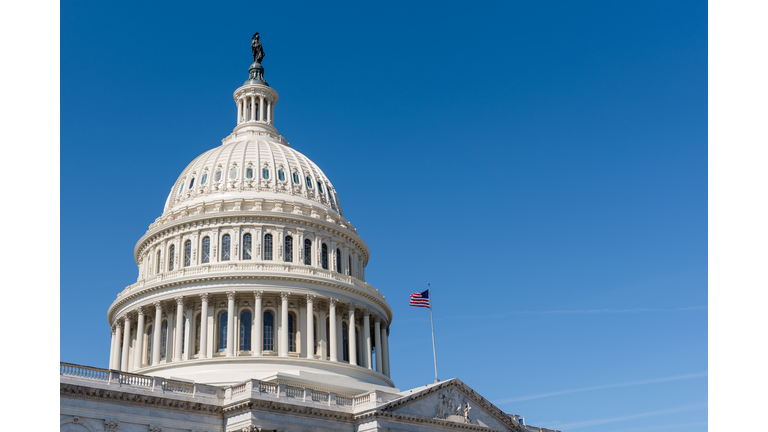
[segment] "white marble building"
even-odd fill
[[[112,329],[109,370],[61,363],[61,431],[213,432],[269,430],[306,431],[452,430],[457,429],[510,431],[543,430],[521,424],[518,416],[505,414],[457,379],[401,392],[390,378],[389,342],[392,311],[383,294],[365,281],[365,270],[369,257],[368,247],[344,215],[334,186],[318,166],[290,146],[274,126],[278,93],[263,80],[263,67],[254,61],[247,82],[233,93],[237,109],[236,128],[221,144],[197,157],[184,169],[171,189],[162,215],[153,222],[134,248],[139,280],[121,291],[106,313]]]

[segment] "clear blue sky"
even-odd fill
[[[529,424],[565,430],[616,431],[707,431],[707,2],[514,2],[335,4],[260,2],[63,2],[61,6],[61,360],[106,368],[110,349],[106,310],[120,290],[137,279],[132,253],[135,243],[160,213],[169,191],[182,169],[197,155],[218,145],[236,124],[232,93],[247,77],[250,35],[259,30],[265,50],[265,78],[280,94],[275,124],[292,146],[315,161],[333,181],[345,213],[372,250],[367,280],[386,295],[395,313],[391,334],[392,376],[399,389],[408,389],[433,381],[428,310],[407,307],[408,294],[433,286],[439,378],[459,378],[506,412],[525,415]]]

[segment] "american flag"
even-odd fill
[[[420,293],[415,293],[411,294],[409,306],[423,307],[430,308],[429,293],[429,289],[425,291]]]

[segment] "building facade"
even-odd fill
[[[381,292],[365,280],[370,250],[351,223],[345,219],[336,189],[320,168],[293,147],[274,128],[278,95],[264,80],[264,70],[254,47],[254,62],[249,68],[249,79],[233,93],[237,114],[234,131],[218,146],[193,159],[172,185],[161,216],[152,223],[133,249],[139,279],[119,293],[106,314],[112,330],[109,370],[61,363],[61,431],[178,431],[335,430],[356,431],[381,430],[541,430],[523,425],[518,416],[505,414],[455,378],[408,391],[399,391],[390,377],[389,342],[392,311]]]

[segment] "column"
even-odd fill
[[[263,340],[262,342],[263,335],[262,322],[263,318],[262,299],[263,291],[254,291],[255,302],[254,300],[254,312],[253,316],[254,322],[252,332],[252,345],[253,355],[258,356],[262,356]]]
[[[382,359],[383,367],[382,369],[385,376],[390,377],[389,359],[388,336],[388,331],[387,327],[382,329],[383,346]]]
[[[242,98],[237,101],[238,114],[237,112],[237,124],[238,124],[242,123],[243,103],[243,98]]]
[[[153,328],[153,334],[152,361],[153,366],[159,364],[160,360],[161,333],[162,321],[162,303],[159,301],[154,302],[155,310],[155,316]]]
[[[376,371],[383,374],[382,361],[382,351],[381,330],[380,319],[377,315],[374,318],[374,332],[376,352],[375,356],[376,362]]]
[[[183,296],[174,297],[177,305],[176,310],[176,332],[174,341],[174,345],[173,362],[181,361],[182,357],[181,356],[182,347],[183,339],[182,341],[184,319],[183,314],[184,303],[183,300]]]
[[[259,118],[258,120],[262,122],[265,121],[264,104],[264,98],[262,94],[259,98]]]
[[[144,312],[144,307],[138,307],[138,321],[136,335],[136,340],[134,349],[134,353],[133,370],[140,369],[143,361],[143,340],[145,319]]]
[[[329,312],[329,328],[330,336],[329,334],[330,344],[329,350],[330,356],[330,361],[334,362],[338,361],[337,350],[337,328],[336,309],[337,299],[330,298],[329,301],[330,305]]]
[[[123,334],[122,349],[120,368],[121,371],[127,371],[128,367],[129,344],[130,342],[130,327],[131,323],[130,318],[127,314],[123,318],[124,324],[123,328],[124,330]]]
[[[271,99],[268,99],[267,101],[266,114],[267,119],[267,123],[270,123],[272,119],[271,116],[271,109],[272,103]]]
[[[200,295],[202,303],[201,310],[201,314],[200,321],[201,319],[200,334],[200,351],[199,358],[207,358],[207,341],[208,331],[207,327],[208,321],[208,305],[209,293],[204,293]]]
[[[118,317],[115,323],[115,337],[114,358],[112,364],[110,365],[110,369],[120,370],[121,356],[120,348],[122,341],[122,326],[123,324]]]
[[[362,365],[372,370],[372,343],[370,335],[370,312],[368,309],[364,309],[363,312],[364,320],[363,339],[365,348],[364,353],[362,360],[364,364]]]
[[[288,292],[281,292],[280,294],[282,299],[281,306],[281,324],[280,328],[281,330],[280,334],[279,355],[281,357],[287,357],[288,355],[288,301],[290,293]]]
[[[234,356],[234,326],[235,304],[235,291],[227,291],[226,294],[228,299],[227,320],[227,335],[226,356],[229,357]]]
[[[314,360],[316,351],[315,347],[314,338],[314,326],[313,303],[315,295],[309,294],[307,296],[307,316],[306,320],[307,322],[307,335],[306,337],[307,357]]]
[[[115,338],[116,326],[112,326],[111,329],[111,335],[110,354],[108,366],[109,369],[113,369],[113,367],[115,356],[115,350],[116,340]]]
[[[299,355],[300,358],[308,358],[308,352],[306,348],[307,322],[306,323],[307,313],[306,315],[307,302],[303,298],[299,300],[299,312],[297,317],[298,325],[296,332],[296,351]]]
[[[254,121],[255,119],[255,96],[253,95],[249,95],[247,101],[248,104],[250,109],[249,117],[249,121]]]
[[[350,365],[357,365],[356,358],[357,349],[356,344],[355,319],[355,312],[356,304],[350,304],[349,307],[348,319],[349,323],[348,325],[349,353],[349,361]]]
[[[318,314],[319,343],[320,357],[321,360],[328,360],[327,350],[328,348],[328,337],[326,333],[326,325],[325,327],[327,313],[326,312],[326,306],[325,302],[321,302]]]
[[[186,313],[185,322],[186,330],[184,335],[183,346],[183,360],[188,360],[193,357],[192,349],[193,331],[193,320],[194,308],[192,302],[187,302],[185,306],[186,306]]]

